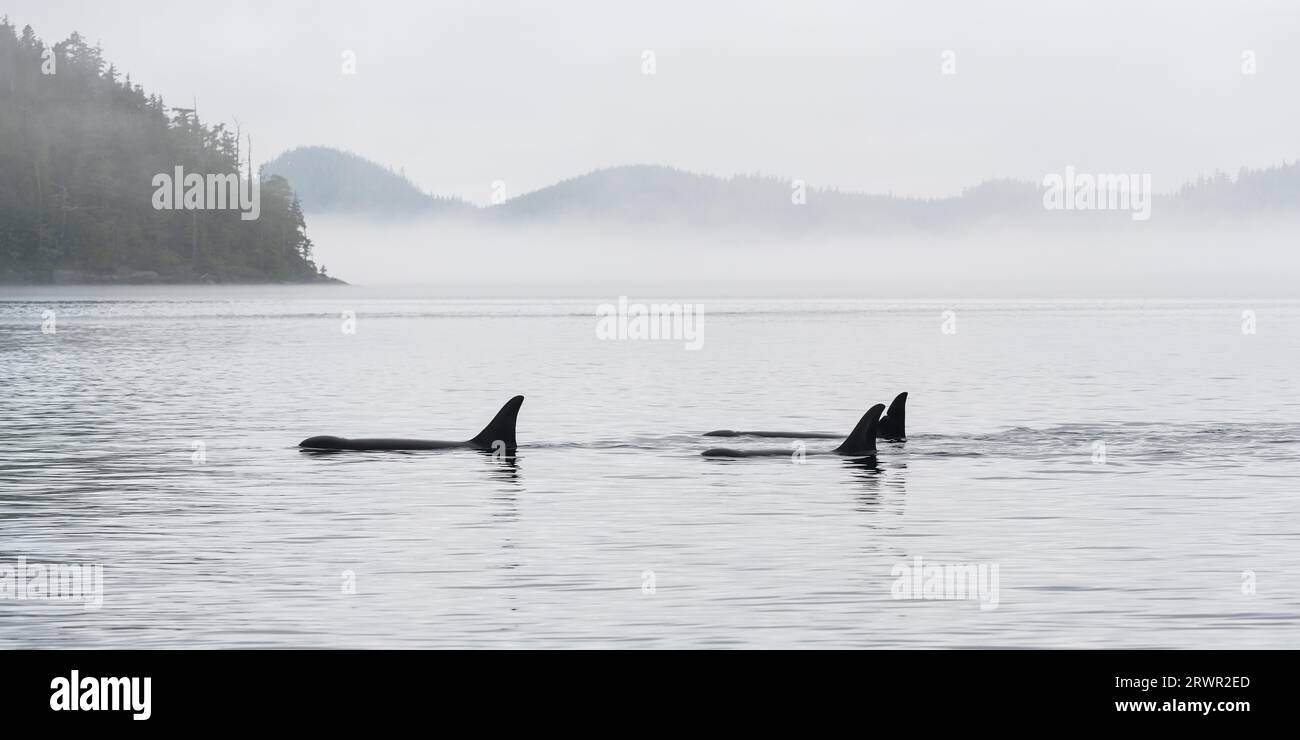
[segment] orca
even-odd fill
[[[831,451],[819,452],[810,451],[803,454],[834,454],[857,457],[874,457],[876,452],[876,437],[881,416],[885,411],[884,404],[877,404],[865,413],[853,430],[839,447]],[[791,449],[772,449],[740,450],[725,448],[713,448],[700,453],[706,457],[740,458],[745,457],[784,456],[792,454]]]
[[[895,440],[905,439],[905,415],[908,392],[902,392],[895,397],[877,428],[877,437]]]
[[[905,410],[908,392],[899,393],[889,406],[885,416],[880,419],[876,432],[878,438],[900,440],[905,438]],[[714,430],[706,433],[702,436],[719,437],[746,437],[808,439],[839,439],[840,435],[836,433],[818,432]]]
[[[517,445],[515,432],[517,415],[524,400],[524,396],[515,396],[506,403],[482,431],[471,439],[463,442],[430,440],[379,438],[349,439],[332,436],[314,436],[300,442],[298,447],[314,450],[430,450],[469,449],[493,451],[503,448],[507,454],[514,454]]]

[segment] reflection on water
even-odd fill
[[[1241,336],[1236,304],[1145,302],[960,304],[962,334],[943,335],[936,322],[948,303],[706,302],[708,341],[697,353],[664,344],[595,341],[593,303],[389,301],[332,291],[293,294],[243,289],[231,298],[74,301],[54,291],[0,304],[0,562],[103,563],[105,604],[97,611],[54,601],[0,599],[0,647],[459,646],[1300,646],[1300,496],[1300,399],[1293,369],[1300,356],[1300,304],[1260,304],[1271,331]],[[867,407],[910,390],[908,441],[881,441],[875,459],[816,455],[709,461],[698,453],[718,443],[699,432],[724,428],[849,429]],[[525,393],[516,457],[477,451],[367,452],[300,450],[297,441],[320,433],[458,439],[472,435],[514,393]],[[997,609],[981,610],[975,601],[894,599],[895,567],[920,558],[933,563],[998,564],[1001,576]],[[58,334],[39,333],[41,312],[59,310]],[[335,319],[344,310],[356,312],[358,332],[344,335]],[[736,439],[726,446],[772,447],[774,441]]]

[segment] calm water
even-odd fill
[[[0,562],[103,563],[103,607],[34,600],[0,600],[0,647],[342,646],[359,647],[1055,646],[1300,647],[1300,302],[794,302],[705,300],[704,348],[690,353],[678,342],[595,341],[595,301],[483,302],[382,298],[352,289],[0,289]],[[849,431],[866,407],[910,390],[907,443],[882,445],[876,466],[831,457],[707,460],[698,453],[719,443],[697,434],[718,427]],[[474,452],[306,454],[294,445],[312,434],[469,438],[516,392],[528,396],[519,418],[519,456],[512,462]],[[928,563],[998,565],[998,608],[980,610],[978,601],[894,599],[895,565]],[[944,310],[955,310],[956,334],[940,331]],[[41,333],[45,310],[55,310],[56,333]],[[1244,310],[1255,311],[1257,333],[1242,332]],[[356,334],[341,331],[343,311],[356,314]],[[810,440],[808,450],[834,448],[835,441]]]

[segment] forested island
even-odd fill
[[[421,217],[472,217],[478,208],[461,199],[425,193],[401,172],[396,172],[351,152],[320,146],[306,146],[286,151],[263,165],[262,172],[288,178],[300,198],[304,209],[309,213],[330,213],[386,219]]]
[[[0,21],[0,283],[217,283],[312,282],[333,281],[315,264],[302,210],[287,180],[272,175],[257,180],[241,149],[241,131],[202,122],[195,107],[170,107],[119,71],[77,33],[49,47],[28,26],[18,32],[7,17]],[[213,181],[258,197],[255,209],[211,199]],[[183,177],[175,199],[163,198],[174,174]],[[197,191],[188,180],[198,178]]]

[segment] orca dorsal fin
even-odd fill
[[[902,439],[906,437],[905,424],[905,415],[908,392],[899,393],[889,407],[885,415],[881,420],[879,426],[879,436],[890,439]]]
[[[479,434],[468,442],[483,449],[492,450],[495,442],[499,441],[503,443],[507,452],[513,452],[516,448],[516,438],[515,434],[517,415],[524,400],[524,396],[518,395],[507,401],[497,414]]]
[[[885,406],[881,404],[876,404],[867,411],[847,438],[835,451],[840,454],[867,454],[874,453],[876,449],[875,441],[876,435],[876,428],[881,415],[885,410]]]

